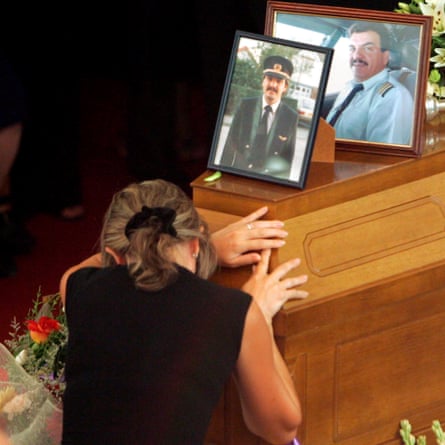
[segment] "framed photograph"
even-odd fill
[[[329,48],[239,31],[236,32],[208,164],[209,168],[301,188],[305,186],[323,99],[332,58],[333,50]]]
[[[422,15],[303,4],[269,0],[267,4],[265,34],[274,37],[333,48],[334,54],[322,108],[321,116],[336,129],[336,149],[415,157],[421,156],[425,141],[422,133],[425,116],[426,93],[431,43],[432,17]]]

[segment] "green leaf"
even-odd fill
[[[441,79],[441,75],[438,69],[432,69],[430,72],[428,80],[433,83],[439,83],[440,79]]]
[[[415,445],[415,437],[411,434],[412,428],[410,423],[407,419],[403,419],[400,423],[401,428],[399,431],[401,437],[403,441],[404,445]]]

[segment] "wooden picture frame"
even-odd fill
[[[300,188],[304,188],[319,122],[319,116],[326,86],[333,52],[330,48],[305,44],[237,30],[235,36],[208,163],[208,168]],[[273,104],[268,123],[267,134],[262,134],[262,144],[258,136],[263,110],[263,95]],[[307,94],[305,98],[294,95],[303,79],[311,79],[303,83],[307,86]]]
[[[385,93],[388,103],[391,96],[396,97],[397,84],[401,83],[411,92],[412,102],[408,107],[402,104],[395,106],[388,104],[379,106],[376,99],[372,103],[365,96],[366,87],[349,106],[354,106],[355,122],[347,125],[348,113],[344,112],[342,123],[337,120],[337,125],[344,127],[336,129],[336,149],[413,157],[421,156],[424,146],[423,127],[425,120],[425,108],[432,30],[432,17],[422,15],[338,7],[321,6],[268,0],[266,12],[265,34],[270,36],[330,47],[335,49],[321,116],[328,118],[328,111],[335,97],[352,78],[351,55],[355,47],[348,40],[348,30],[352,24],[384,26],[389,33],[392,42],[391,47],[387,49],[389,57],[388,67],[391,92],[385,92],[385,87],[379,88],[380,96]],[[364,111],[367,99],[368,113]],[[371,110],[384,110],[375,113]],[[398,98],[397,103],[405,99]],[[369,126],[365,129],[364,121]],[[371,91],[368,87],[368,98]],[[336,106],[341,101],[339,97]]]

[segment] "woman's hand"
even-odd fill
[[[282,221],[274,220],[258,220],[267,213],[268,208],[265,206],[234,223],[212,234],[211,238],[217,253],[220,266],[233,268],[257,263],[261,260],[260,250],[276,248],[282,247],[285,243],[284,239],[288,234],[283,228],[284,224]]]
[[[289,299],[301,299],[305,298],[309,295],[307,291],[301,290],[295,287],[307,282],[307,275],[302,275],[295,277],[284,278],[290,271],[300,265],[300,259],[297,258],[289,260],[276,267],[274,271],[268,274],[268,269],[271,253],[271,249],[267,249],[262,252],[260,261],[253,267],[253,271],[251,277],[241,288],[253,297],[259,306],[265,317],[268,324],[271,325],[273,317]]]

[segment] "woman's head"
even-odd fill
[[[201,219],[190,198],[178,186],[160,179],[131,184],[115,194],[105,215],[101,238],[101,247],[105,265],[114,264],[113,257],[105,252],[106,246],[125,259],[131,273],[135,280],[137,287],[149,290],[161,289],[174,279],[177,273],[173,253],[178,245],[195,239],[199,240],[199,253],[196,269],[198,275],[206,279],[216,268],[216,256],[210,240],[207,224]]]

